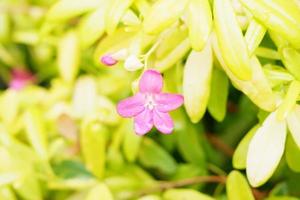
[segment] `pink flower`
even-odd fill
[[[117,107],[117,111],[121,116],[126,118],[130,117],[134,117],[134,124],[135,132],[140,135],[144,135],[152,129],[153,125],[161,132],[167,134],[171,133],[174,127],[173,121],[170,116],[168,112],[178,108],[183,104],[183,96],[178,94],[162,93],[163,81],[162,75],[158,71],[154,70],[146,70],[142,76],[139,83],[139,92],[133,96],[123,100],[118,103]]]
[[[18,90],[22,89],[26,86],[34,82],[35,80],[35,76],[25,69],[18,68],[14,68],[11,73],[11,80],[9,84],[9,87],[13,89]]]

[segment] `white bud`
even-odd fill
[[[144,66],[142,62],[134,55],[130,55],[125,61],[124,66],[126,70],[131,71],[135,71],[143,67]]]
[[[128,50],[124,48],[120,50],[112,54],[111,53],[111,57],[115,59],[116,60],[125,60],[128,56]]]

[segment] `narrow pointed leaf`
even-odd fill
[[[257,187],[263,184],[271,177],[279,163],[283,154],[285,145],[286,133],[286,125],[285,121],[279,121],[276,116],[276,112],[273,112],[267,117],[261,127],[257,130],[250,143],[247,156],[247,176],[250,183],[253,187]]]

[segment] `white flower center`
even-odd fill
[[[149,110],[153,110],[156,105],[154,98],[152,94],[146,94],[145,99],[146,99],[145,102],[145,107],[149,109]]]

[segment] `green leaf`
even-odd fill
[[[75,78],[77,74],[79,69],[80,57],[80,52],[79,39],[77,33],[73,31],[70,31],[63,35],[58,45],[58,56],[57,61],[59,73],[62,78],[67,82],[72,82]]]
[[[232,161],[233,163],[234,168],[239,169],[245,169],[246,167],[247,154],[248,150],[249,144],[252,138],[256,132],[259,127],[260,126],[256,125],[248,132],[240,142],[235,150]]]
[[[156,2],[155,2],[145,17],[145,19],[143,23],[143,27],[146,33],[151,34],[156,34],[160,32],[169,26],[176,22],[183,12],[186,6],[187,6],[188,0],[175,1],[173,0],[160,0]]]
[[[245,36],[245,40],[247,44],[250,57],[254,53],[257,47],[258,47],[262,40],[265,35],[266,31],[267,31],[265,27],[258,22],[257,23],[256,19],[252,19],[247,29]]]
[[[211,88],[210,95],[208,103],[208,110],[211,115],[219,122],[223,121],[225,117],[227,108],[227,101],[229,89],[229,82],[227,77],[225,73],[215,67],[216,68],[213,68],[211,84]]]
[[[106,127],[105,127],[100,123],[96,121],[88,121],[83,123],[83,126],[81,131],[80,142],[82,153],[87,169],[88,169],[96,176],[100,178],[103,177],[105,171],[106,151],[106,146],[108,134],[108,131]]]
[[[47,160],[48,158],[48,152],[47,148],[48,144],[47,132],[44,126],[43,117],[40,110],[37,108],[33,108],[33,107],[29,109],[28,109],[24,115],[24,124],[28,140],[36,152],[39,157],[43,160]]]
[[[104,2],[101,0],[87,0],[83,1],[79,0],[60,0],[50,8],[47,14],[47,20],[60,22],[61,21],[67,20],[74,17],[89,11],[93,10],[102,4]]]
[[[255,200],[255,199],[252,193],[251,189],[248,184],[247,181],[241,173],[237,171],[232,171],[228,176],[226,182],[226,187],[228,200]]]
[[[41,200],[43,199],[41,187],[39,182],[35,174],[33,173],[28,173],[27,175],[15,182],[14,181],[13,187],[17,194],[23,198],[23,199],[30,200]]]
[[[105,17],[105,30],[106,30],[108,34],[113,34],[116,29],[122,17],[126,11],[131,5],[133,2],[133,0],[110,0],[109,3],[110,3],[107,9],[107,11]]]
[[[155,55],[157,59],[162,59],[165,57],[175,49],[180,43],[186,39],[188,33],[186,28],[184,29],[183,29],[180,27],[170,27],[165,34],[163,39],[162,39],[155,52]]]
[[[286,133],[286,125],[285,121],[279,121],[276,116],[276,112],[272,112],[266,119],[260,128],[256,132],[249,145],[247,157],[247,176],[251,185],[254,187],[257,187],[263,184],[271,177],[279,163],[283,154],[285,145]]]
[[[81,46],[85,48],[90,46],[91,45],[102,36],[104,32],[105,24],[104,19],[106,6],[104,5],[99,8],[81,20],[79,25],[78,30],[80,41]]]
[[[300,149],[300,107],[299,105],[295,105],[292,111],[288,114],[287,119],[287,121],[288,127],[295,142]]]
[[[6,187],[0,187],[0,199],[7,200],[17,200],[17,199],[14,193],[10,187],[4,186]]]
[[[300,64],[299,66],[300,60],[300,52],[294,49],[289,47],[286,47],[281,49],[282,61],[287,70],[294,76],[295,76],[296,79],[300,80]]]
[[[210,93],[211,79],[213,63],[212,51],[210,43],[208,42],[205,48],[200,52],[192,51],[189,55],[186,62],[184,69],[183,82],[183,95],[185,100],[184,105],[187,113],[193,123],[197,123],[204,115],[208,102]]]
[[[101,198],[101,200],[112,200],[114,199],[112,194],[111,193],[109,189],[106,185],[102,183],[99,183],[92,188],[91,188],[87,195],[84,199],[85,200],[99,200],[100,196]]]
[[[167,175],[173,174],[176,170],[177,166],[177,164],[173,157],[160,146],[152,140],[149,138],[144,138],[143,142],[142,142],[138,157],[140,163],[144,166],[148,168],[152,168],[158,170],[158,171]]]
[[[204,48],[207,41],[211,32],[212,26],[212,15],[210,5],[208,1],[209,0],[191,0],[188,5],[187,8],[187,24],[189,31],[189,37],[191,44],[192,48],[197,51],[199,51],[203,49]]]
[[[188,162],[193,163],[199,165],[199,167],[203,169],[205,168],[206,160],[205,156],[206,156],[202,146],[199,140],[200,139],[198,135],[200,134],[204,134],[203,127],[202,129],[201,127],[202,131],[196,128],[193,124],[185,124],[177,133],[177,140],[178,150],[183,158]]]
[[[293,138],[289,133],[287,136],[286,148],[285,155],[285,156],[287,163],[290,169],[291,169],[296,172],[300,172],[300,160],[298,158],[300,154],[300,149],[295,142]]]
[[[166,71],[168,69],[173,66],[178,62],[188,53],[191,48],[190,43],[188,39],[185,39],[172,50],[169,54],[164,57],[160,59],[156,59],[154,63],[155,69],[156,69],[162,72]]]
[[[241,0],[241,2],[244,6],[250,10],[250,11],[259,22],[266,26],[269,30],[273,31],[279,35],[280,35],[290,42],[295,48],[300,48],[300,7],[298,6],[296,1],[276,0],[277,1],[259,0]]]
[[[221,52],[225,62],[228,66],[229,70],[240,80],[250,80],[252,76],[252,68],[251,70],[249,55],[246,43],[243,36],[242,31],[239,26],[233,9],[230,1],[226,0],[214,0],[214,15],[215,29],[218,40],[220,47]]]
[[[163,200],[187,200],[185,199],[192,200],[213,200],[215,199],[209,196],[199,192],[195,190],[189,189],[169,189],[171,190],[167,190],[163,195]]]
[[[125,127],[126,125],[124,136],[124,140],[122,144],[124,154],[126,159],[130,162],[134,162],[136,159],[139,152],[141,143],[142,141],[142,137],[136,134],[133,129],[132,121],[131,120],[127,120],[123,123],[126,123]]]

